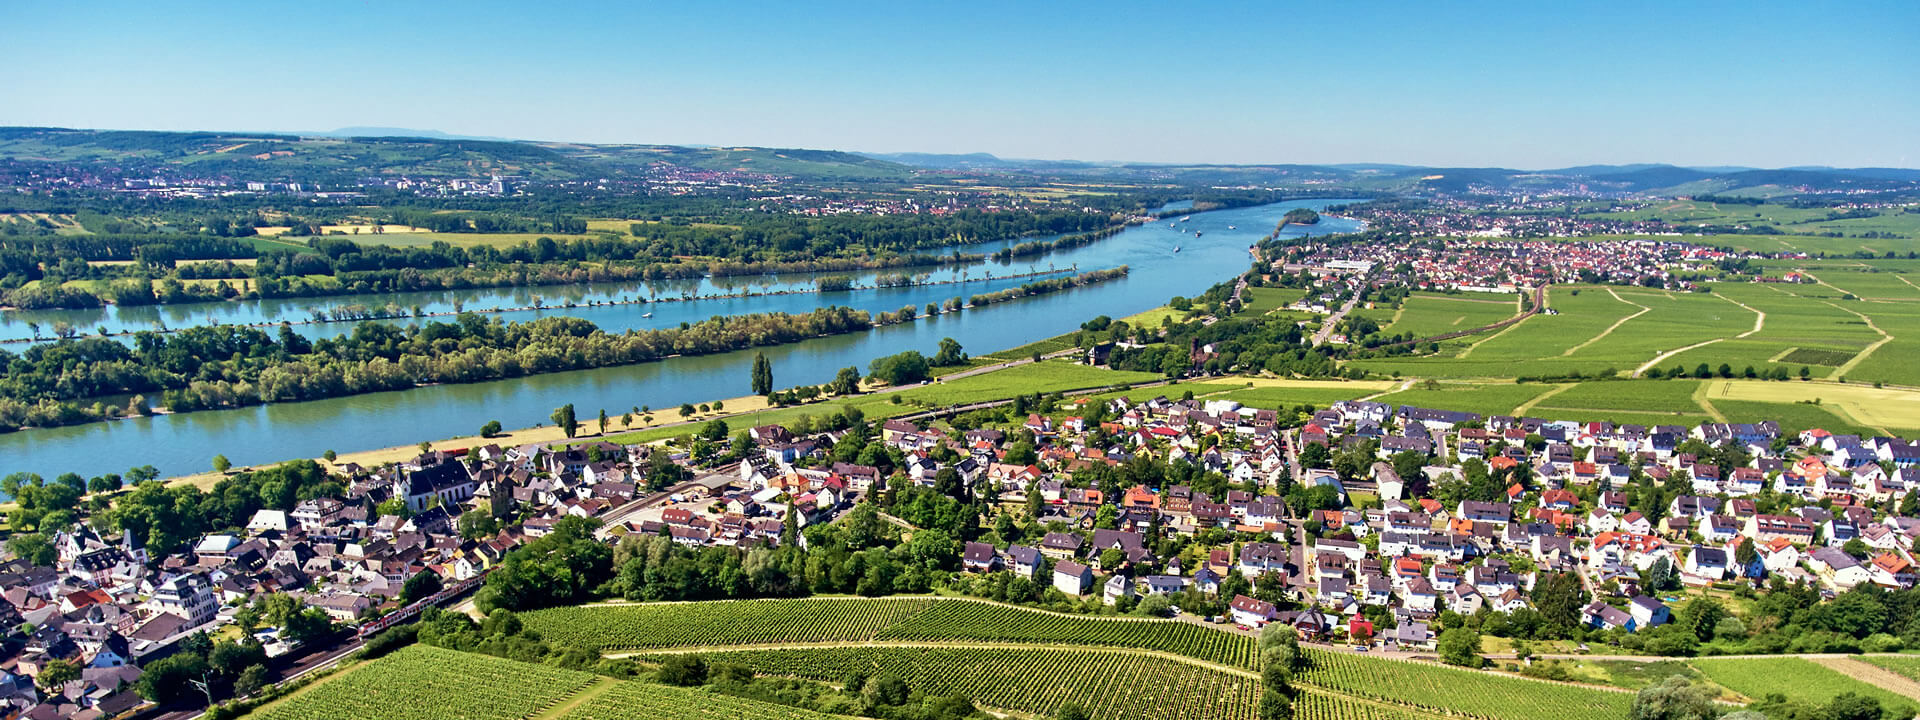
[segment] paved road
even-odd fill
[[[1345,316],[1355,307],[1361,296],[1361,292],[1356,289],[1353,294],[1345,304],[1325,321],[1320,329],[1315,334],[1312,339],[1312,345],[1317,347],[1325,343],[1334,329]]]

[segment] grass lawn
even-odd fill
[[[1300,299],[1305,293],[1304,289],[1265,287],[1248,287],[1244,292],[1245,303],[1242,312],[1252,315],[1263,315],[1288,305]]]

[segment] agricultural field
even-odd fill
[[[1516,296],[1488,295],[1483,294],[1455,295],[1421,292],[1415,292],[1405,302],[1404,306],[1382,331],[1390,336],[1408,333],[1419,338],[1460,331],[1491,324],[1510,318],[1520,312]]]
[[[258,720],[444,720],[449,717],[476,720],[516,720],[552,707],[596,682],[597,675],[420,645],[415,645],[302,689],[249,715]]]
[[[1219,664],[1255,668],[1258,657],[1254,639],[1175,621],[1075,617],[1008,606],[949,599],[880,632],[877,639],[894,641],[1019,642],[1112,646],[1161,651]]]
[[[856,671],[899,676],[912,687],[930,695],[965,694],[981,705],[1019,712],[1051,716],[1067,701],[1085,705],[1097,719],[1154,717],[1169,720],[1253,720],[1262,682],[1253,673],[1234,673],[1135,652],[1116,650],[1013,648],[856,647],[795,650],[750,650],[706,653],[709,662],[734,662],[759,673],[837,682]],[[1352,716],[1335,713],[1332,718]]]
[[[945,601],[928,598],[899,599],[822,599],[723,601],[688,603],[583,606],[546,609],[523,614],[525,625],[555,643],[605,651],[616,651],[672,647],[736,645],[754,643],[852,641],[873,639],[877,633]]]
[[[1035,364],[1023,364],[999,370],[897,391],[881,391],[793,407],[773,409],[722,417],[732,426],[741,427],[769,424],[793,424],[802,416],[817,418],[839,413],[846,407],[858,407],[869,422],[920,411],[919,403],[936,406],[1007,399],[1020,395],[1093,388],[1161,379],[1158,374],[1118,371],[1076,364],[1069,360],[1054,360]],[[698,425],[672,425],[611,435],[605,440],[624,443],[647,442],[689,434],[697,430]],[[1165,389],[1147,389],[1135,392],[1162,393]],[[891,403],[894,396],[902,398],[902,404]]]
[[[1890,431],[1909,431],[1920,428],[1920,392],[1904,389],[1874,388],[1869,385],[1855,384],[1750,381],[1746,380],[1717,380],[1709,383],[1703,397],[1718,408],[1728,400],[1751,403],[1766,403],[1787,408],[1786,412],[1803,412],[1792,408],[1809,408],[1832,413],[1863,427],[1884,428]],[[1819,400],[1819,405],[1795,405]]]
[[[1284,380],[1266,384],[1258,384],[1253,387],[1239,387],[1208,395],[1204,399],[1226,399],[1236,401],[1250,407],[1276,409],[1308,404],[1323,408],[1339,401],[1356,399],[1391,389],[1394,384],[1377,381],[1289,381]],[[1195,389],[1196,398],[1202,393]],[[1177,392],[1167,396],[1177,397]]]
[[[1855,679],[1818,663],[1799,658],[1782,657],[1778,658],[1726,658],[1693,660],[1692,664],[1717,684],[1752,699],[1759,699],[1773,693],[1785,695],[1788,699],[1814,704],[1824,704],[1836,696],[1848,692],[1875,697],[1886,707],[1904,706],[1907,710],[1897,716],[1911,716],[1916,703],[1913,699]],[[1781,682],[1781,678],[1792,678],[1793,682]]]
[[[1535,413],[1553,414],[1557,410],[1563,413],[1591,410],[1633,411],[1654,416],[1665,414],[1677,415],[1702,414],[1704,410],[1692,399],[1702,381],[1692,380],[1648,380],[1644,381],[1604,381],[1580,383],[1541,400]]]
[[[1296,681],[1341,692],[1419,708],[1440,714],[1473,716],[1490,720],[1530,720],[1550,717],[1559,720],[1614,720],[1625,717],[1634,696],[1628,693],[1507,676],[1410,661],[1399,661],[1308,649],[1313,664]]]
[[[804,709],[736,697],[724,694],[635,681],[613,683],[603,692],[592,694],[579,704],[558,715],[555,720],[630,720],[634,718],[659,720],[839,720],[839,716],[829,715]]]
[[[1549,384],[1480,383],[1452,381],[1435,381],[1430,388],[1423,383],[1413,383],[1406,389],[1393,392],[1377,397],[1375,401],[1398,406],[1402,405],[1480,413],[1487,416],[1511,414],[1517,409],[1558,386]]]
[[[1305,294],[1305,290],[1294,288],[1262,287],[1249,287],[1244,290],[1244,304],[1241,312],[1251,315],[1265,315],[1298,301]]]
[[[1902,655],[1897,656],[1881,655],[1874,656],[1861,656],[1856,659],[1890,671],[1916,681],[1920,681],[1920,656]]]

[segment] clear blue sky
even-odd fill
[[[329,3],[6,0],[0,3],[0,124],[143,129],[326,130],[346,126],[388,126],[543,140],[806,147],[868,151],[989,152],[1009,157],[1199,162],[1362,162],[1543,168],[1590,163],[1668,162],[1697,165],[1920,166],[1920,2],[1494,2],[1212,3],[1187,11],[1178,3],[1069,2],[849,3],[346,1]]]

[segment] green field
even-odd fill
[[[770,424],[793,424],[802,416],[818,418],[838,413],[847,407],[858,407],[870,422],[890,417],[922,411],[921,402],[929,407],[1007,399],[1021,395],[1102,387],[1157,380],[1162,377],[1156,374],[1112,370],[1079,364],[1067,359],[1017,365],[1004,369],[897,391],[883,391],[786,408],[773,409],[723,417],[731,426],[740,427]],[[659,427],[611,435],[605,440],[623,443],[647,442],[688,434],[698,429],[697,424]],[[891,398],[896,395],[902,398],[900,405],[892,403]]]
[[[1348,387],[1332,385],[1299,386],[1295,387],[1275,386],[1230,389],[1220,393],[1210,395],[1205,399],[1230,399],[1251,407],[1277,409],[1303,404],[1309,404],[1323,408],[1339,401],[1356,399],[1380,392],[1381,388],[1355,383]],[[1196,397],[1200,394],[1196,389]]]
[[[733,651],[707,653],[708,661],[738,663],[758,673],[836,682],[857,671],[898,676],[914,688],[930,695],[964,694],[979,704],[1013,711],[1051,716],[1070,701],[1086,706],[1095,718],[1165,718],[1169,720],[1252,720],[1262,684],[1256,675],[1233,673],[1127,651],[1111,650],[1012,648],[862,647]]]
[[[1432,389],[1417,381],[1406,389],[1379,396],[1375,401],[1398,406],[1402,405],[1480,413],[1487,416],[1512,414],[1517,408],[1558,386],[1545,384],[1483,383],[1449,381],[1436,383]]]
[[[1633,698],[1632,694],[1462,669],[1421,662],[1388,660],[1353,654],[1309,649],[1312,666],[1298,677],[1300,682],[1384,701],[1406,704],[1442,714],[1485,718],[1489,720],[1528,720],[1548,717],[1563,720],[1615,720],[1626,717]]]
[[[1491,324],[1507,319],[1520,312],[1516,296],[1476,294],[1454,295],[1423,292],[1415,292],[1405,302],[1404,306],[1381,332],[1395,336],[1409,332],[1415,339],[1460,331]]]
[[[253,713],[250,717],[266,720],[444,720],[455,717],[476,720],[515,720],[552,707],[597,681],[592,674],[426,646],[416,645],[323,681]]]
[[[1783,694],[1790,700],[1822,705],[1842,693],[1848,692],[1875,697],[1886,707],[1904,706],[1908,710],[1899,716],[1912,716],[1916,702],[1904,696],[1855,679],[1818,663],[1800,658],[1743,658],[1697,659],[1691,663],[1717,684],[1752,699],[1759,699],[1773,693]]]
[[[558,715],[554,720],[630,720],[634,718],[646,718],[653,720],[837,720],[841,717],[788,706],[731,696],[723,693],[667,686],[643,682],[614,682],[597,694],[588,691],[586,700]]]
[[[941,602],[931,598],[764,600],[725,602],[564,607],[528,612],[522,616],[526,626],[553,642],[605,651],[694,646],[736,645],[757,643],[871,640],[877,633]]]
[[[1701,385],[1698,380],[1647,381],[1608,381],[1581,383],[1541,400],[1538,406],[1543,411],[1550,409],[1581,409],[1633,411],[1657,414],[1678,414],[1701,413],[1703,409],[1691,398]]]
[[[1920,656],[1903,655],[1899,656],[1886,656],[1861,656],[1856,659],[1896,673],[1916,681],[1920,681]]]
[[[1303,289],[1267,287],[1249,287],[1244,290],[1244,304],[1241,312],[1252,315],[1264,315],[1284,307],[1300,299],[1305,293]]]
[[[1148,695],[1175,699],[1164,708],[1170,715],[1205,720],[1244,720],[1252,708],[1237,694],[1259,664],[1254,639],[1194,624],[1173,621],[1075,616],[959,599],[896,598],[868,600],[819,599],[780,601],[706,602],[554,609],[524,615],[529,628],[559,642],[583,642],[611,647],[698,648],[712,659],[738,662],[765,673],[838,681],[855,668],[899,673],[915,687],[930,692],[964,692],[986,705],[1023,712],[1047,713],[1069,699],[1100,707],[1098,717],[1127,717],[1140,707],[1133,686]],[[1367,706],[1353,696],[1385,704],[1371,707],[1395,718],[1408,713],[1462,714],[1487,720],[1525,720],[1551,709],[1570,720],[1623,717],[1630,694],[1421,663],[1311,650],[1314,663],[1297,681],[1329,715],[1302,715],[1338,719]],[[815,647],[725,649],[722,645],[820,644]],[[1214,698],[1196,705],[1195,697]]]

